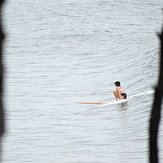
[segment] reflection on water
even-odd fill
[[[118,111],[123,111],[129,109],[128,102],[129,101],[125,102],[120,104],[118,104]]]

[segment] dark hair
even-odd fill
[[[121,86],[119,81],[116,81],[114,84],[118,86]]]

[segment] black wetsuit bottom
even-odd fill
[[[125,98],[123,99],[127,99],[127,94],[125,93],[120,94]]]

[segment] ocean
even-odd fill
[[[145,1],[137,0],[83,0],[79,1],[75,0],[46,0],[42,1],[38,0],[19,1],[7,0],[3,8],[3,26],[6,37],[4,44],[4,58],[3,56],[5,70],[4,83],[4,96],[6,127],[6,131],[2,140],[2,154],[1,159],[3,163],[75,163],[141,163],[148,162],[148,133],[150,113],[153,101],[153,87],[157,84],[159,65],[159,49],[160,45],[157,33],[161,32],[163,20],[162,8],[163,6],[163,1],[159,0],[151,0]],[[126,91],[129,99],[126,103],[116,103],[113,94],[115,89],[114,82],[119,80]],[[161,119],[159,131],[159,154],[160,162],[163,161],[163,123]],[[78,101],[95,102],[100,102],[107,101],[107,104],[97,105],[79,104]]]

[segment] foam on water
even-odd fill
[[[153,92],[155,91],[151,90],[149,91],[148,91],[134,95],[129,98],[131,98],[135,97],[144,96],[151,94],[155,93]]]

